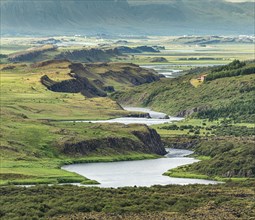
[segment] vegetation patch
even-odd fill
[[[168,171],[163,174],[163,175],[173,177],[179,178],[183,178],[200,179],[212,179],[209,176],[188,171],[188,166],[183,166],[181,167],[175,168]]]
[[[206,213],[207,218],[214,218],[239,219],[237,218],[248,219],[254,217],[254,182],[250,181],[243,183],[230,182],[226,184],[212,185],[193,185],[181,186],[171,185],[167,186],[139,187],[128,187],[115,189],[109,188],[67,186],[38,186],[26,188],[20,187],[1,187],[1,218],[4,219],[43,219],[47,218],[60,219],[79,219],[85,217],[105,219],[116,219],[120,217],[126,219],[131,216],[140,219],[148,219],[149,216],[153,219],[160,219],[168,217],[175,217],[175,219],[200,219]]]
[[[255,81],[255,74],[243,75],[219,78],[211,81],[204,81],[203,83],[196,87],[190,84],[190,81],[197,78],[202,75],[210,75],[210,73],[215,68],[208,68],[206,69],[191,70],[187,75],[174,79],[162,79],[158,82],[147,85],[143,85],[124,92],[117,92],[112,95],[113,98],[126,105],[132,105],[147,106],[159,111],[172,115],[183,117],[192,116],[197,118],[206,119],[217,120],[221,118],[230,118],[237,122],[241,122],[254,123],[255,116],[254,107],[254,102],[255,92],[254,87]],[[254,60],[249,62],[245,62],[245,66],[238,68],[241,70],[249,66],[249,68],[254,69]],[[218,69],[219,73],[223,73],[223,70]],[[231,66],[234,64],[228,64]]]
[[[237,76],[241,75],[245,75],[254,74],[255,72],[255,67],[249,63],[241,62],[238,60],[234,60],[234,61],[227,65],[222,67],[218,67],[218,68],[212,70],[211,73],[206,76],[206,81],[211,81],[220,78]]]

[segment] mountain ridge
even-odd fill
[[[40,35],[83,34],[94,34],[98,33],[111,34],[140,34],[157,35],[202,34],[213,34],[213,32],[219,34],[254,34],[253,21],[254,13],[253,9],[254,3],[250,2],[240,3],[234,3],[222,1],[189,1],[185,0],[179,1],[166,1],[166,3],[149,1],[145,4],[133,3],[126,0],[106,0],[94,1],[86,0],[80,1],[76,0],[64,1],[59,0],[55,1],[45,1],[27,0],[19,1],[10,0],[6,1],[1,1],[1,32],[5,35],[16,35],[29,34]]]

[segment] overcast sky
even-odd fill
[[[158,2],[163,3],[171,2],[173,0],[128,0],[128,2],[135,3],[133,2],[138,2],[142,3],[140,2],[147,3],[160,3]],[[255,0],[226,0],[224,1],[235,2],[254,2]],[[204,1],[202,0],[196,0],[199,1]],[[195,1],[193,0],[188,0],[191,1]]]
[[[236,2],[254,2],[254,0],[227,0],[225,1]]]

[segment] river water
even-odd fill
[[[196,67],[201,67],[214,66],[218,66],[223,64],[151,64],[149,65],[145,65],[141,66],[141,67],[149,69],[153,69],[157,71],[159,74],[163,75],[167,78],[176,78],[181,76],[184,75],[184,71],[178,68],[183,67],[191,67],[189,68]]]
[[[166,149],[170,152],[163,158],[146,160],[99,163],[91,163],[67,165],[62,167],[64,170],[77,173],[90,179],[98,181],[101,185],[95,185],[101,187],[111,187],[140,186],[164,185],[173,184],[181,185],[192,184],[215,184],[219,182],[200,179],[176,178],[161,175],[168,170],[179,166],[191,164],[199,161],[193,158],[184,157],[192,153],[192,151],[177,149]],[[162,119],[168,116],[164,113],[152,111],[153,110],[147,108],[127,107],[123,107],[125,110],[135,112],[142,112],[149,113],[151,118],[137,118],[125,117],[108,120],[92,121],[80,121],[80,122],[103,123],[116,123],[131,124],[135,123],[151,125],[169,123],[169,122],[183,120],[183,118],[175,117],[169,117],[169,119]]]
[[[199,179],[175,178],[161,175],[168,170],[178,167],[178,166],[191,164],[198,161],[197,159],[185,157],[187,155],[191,154],[192,151],[177,149],[168,149],[169,153],[163,158],[146,160],[132,161],[111,162],[105,163],[94,163],[76,164],[63,166],[62,169],[67,171],[74,172],[91,179],[98,181],[101,185],[95,185],[101,187],[112,187],[114,188],[130,186],[144,186],[149,187],[155,185],[162,185],[175,184],[179,185],[196,184],[215,184],[219,182],[214,181]]]
[[[81,121],[75,121],[77,122],[81,122],[100,123],[113,123],[132,124],[144,124],[149,125],[147,126],[161,124],[170,123],[174,121],[179,121],[185,119],[180,117],[175,117],[169,116],[168,120],[163,118],[168,115],[164,114],[166,113],[157,112],[150,110],[152,109],[147,108],[127,107],[123,107],[124,110],[135,112],[140,112],[149,113],[151,118],[147,118],[129,117],[124,117],[107,120],[95,120],[87,121],[89,120]]]
[[[182,75],[183,70],[175,69],[177,67],[170,64],[160,64],[158,65],[148,65],[140,66],[144,68],[156,70],[159,74],[163,75],[167,78],[174,78],[178,77]]]

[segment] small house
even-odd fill
[[[201,76],[196,79],[200,81],[202,82],[205,81],[207,75],[201,75]]]

